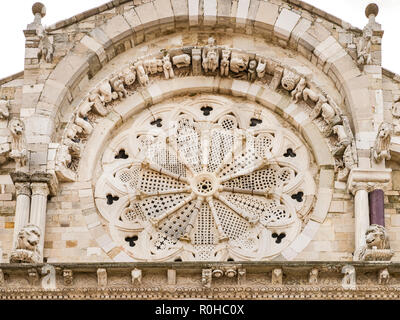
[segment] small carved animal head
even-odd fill
[[[22,120],[18,119],[12,119],[9,124],[9,128],[13,136],[22,136],[23,133],[25,129],[25,126]]]
[[[374,224],[370,226],[369,227],[366,232],[366,240],[367,248],[372,249],[374,246],[378,249],[389,249],[389,240],[385,229],[383,226]]]
[[[37,252],[37,246],[39,243],[40,238],[41,234],[39,229],[37,226],[33,225],[28,225],[23,228],[22,228],[18,234],[17,247],[17,249],[23,249],[35,252],[36,250]]]

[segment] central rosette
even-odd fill
[[[203,173],[196,176],[189,180],[193,192],[199,196],[207,197],[212,196],[219,190],[219,186],[220,186],[219,182],[217,178],[214,174],[210,173]]]

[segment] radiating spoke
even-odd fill
[[[220,220],[216,211],[216,210],[213,199],[214,198],[210,197],[206,199],[209,206],[219,234],[219,241],[225,241],[229,240],[229,239],[223,230]]]
[[[168,143],[169,150],[175,154],[177,154],[176,155],[178,159],[186,168],[191,174],[193,176],[196,174],[194,169],[191,164],[187,161],[185,157],[183,157],[178,149],[175,148],[175,145]]]
[[[270,191],[259,190],[251,189],[245,189],[232,187],[222,186],[219,191],[223,191],[227,192],[244,194],[249,195],[253,195],[266,196],[270,194]]]
[[[228,207],[235,212],[240,216],[246,220],[253,224],[257,222],[259,218],[258,216],[252,215],[248,213],[244,210],[231,203],[222,195],[216,195],[216,198],[226,205]]]
[[[191,193],[191,191],[192,191],[190,187],[186,187],[182,189],[177,189],[165,190],[154,192],[142,192],[140,191],[138,192],[134,195],[136,199],[140,199],[140,200],[144,199],[148,197],[155,196],[159,196],[175,194],[186,193]]]
[[[194,199],[195,199],[196,195],[195,194],[191,194],[190,196],[180,203],[178,204],[174,207],[168,210],[162,214],[156,217],[150,218],[151,223],[156,226],[160,223],[160,221],[168,217],[175,212],[181,208]]]
[[[189,183],[187,178],[186,178],[181,175],[176,174],[158,165],[159,164],[151,163],[150,161],[146,160],[145,159],[142,163],[142,168],[146,169],[150,169],[159,173],[162,174],[166,175],[177,180],[181,182]]]
[[[201,197],[196,200],[196,201],[189,223],[186,228],[184,233],[180,239],[180,240],[187,241],[191,241],[190,236],[190,234],[194,227],[194,224],[200,211],[201,206],[204,201],[204,198]]]

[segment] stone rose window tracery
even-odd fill
[[[101,173],[96,184],[95,194],[97,209],[108,222],[112,238],[124,246],[125,250],[137,261],[186,261],[267,260],[276,256],[298,236],[307,221],[314,199],[316,186],[313,177],[313,167],[307,148],[288,124],[257,104],[233,100],[223,97],[201,95],[194,98],[188,97],[154,106],[148,111],[144,111],[124,127],[105,149],[101,162]]]

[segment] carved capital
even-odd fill
[[[15,183],[16,193],[17,197],[20,195],[25,195],[30,197],[32,193],[31,191],[30,184],[31,183],[25,182],[17,182],[19,183]]]
[[[47,197],[49,194],[49,189],[47,183],[43,183],[37,182],[39,183],[31,183],[32,195],[41,195],[45,197]]]
[[[348,178],[347,187],[348,191],[354,195],[359,190],[365,190],[368,192],[372,191],[375,189],[385,189],[391,179],[391,169],[379,169],[381,170],[371,169],[353,168],[350,173]]]

